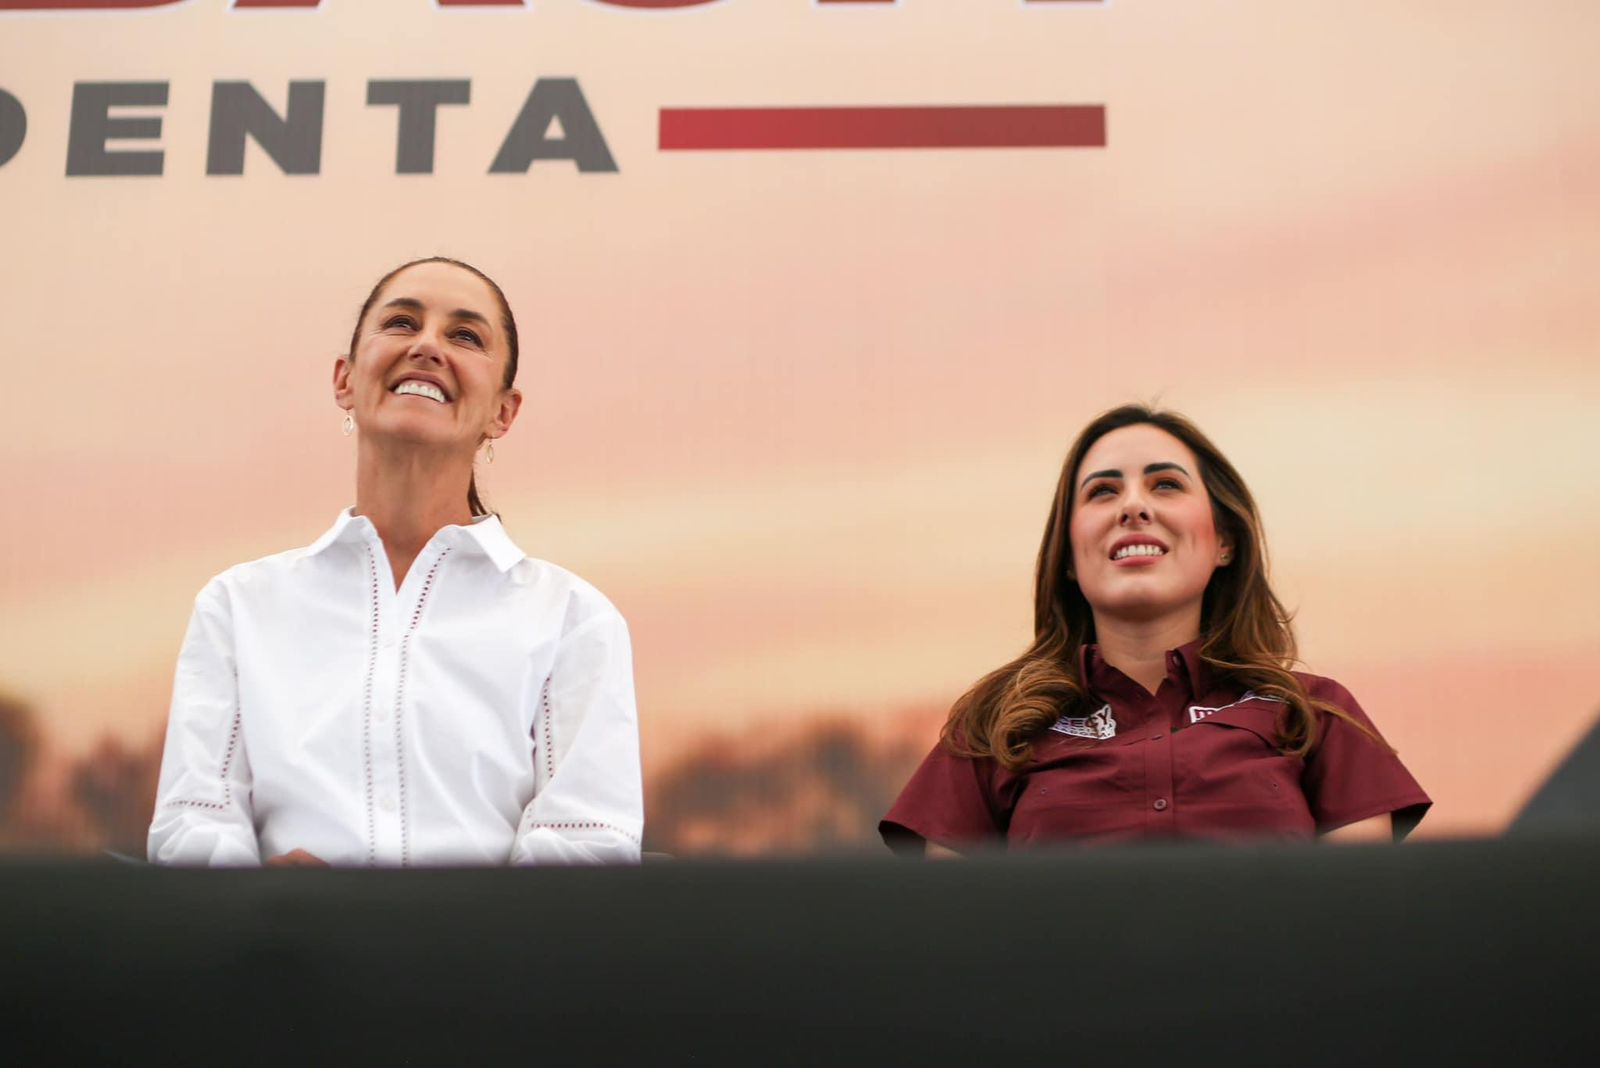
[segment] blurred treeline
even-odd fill
[[[738,735],[705,739],[646,780],[646,849],[682,856],[830,852],[884,849],[875,828],[934,739],[939,717],[913,713],[894,717],[885,724],[840,715],[812,717],[780,730],[760,726]]]
[[[0,849],[13,854],[98,853],[107,850],[142,858],[159,772],[162,739],[159,733],[142,746],[131,747],[116,737],[105,736],[88,755],[68,762],[64,769],[46,768],[41,728],[32,709],[20,699],[0,694]]]
[[[815,716],[779,729],[764,726],[699,740],[663,766],[647,769],[645,849],[680,856],[831,852],[879,849],[876,824],[933,740],[938,713],[913,710],[881,721],[837,714]],[[159,773],[162,739],[160,730],[137,747],[108,735],[85,756],[49,765],[37,716],[24,701],[0,694],[0,852],[15,854],[101,854],[108,851],[142,859]]]

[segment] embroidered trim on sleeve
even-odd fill
[[[224,811],[231,807],[231,782],[228,776],[236,753],[241,726],[241,715],[236,707],[224,756],[219,775],[222,787],[222,799],[221,803],[185,798],[176,798],[167,802],[167,806],[197,808],[215,811]]]
[[[605,829],[621,835],[636,844],[641,844],[638,836],[612,824],[596,821],[547,821],[533,820],[528,823],[529,828],[541,828],[561,830]]]
[[[549,696],[550,683],[547,677],[541,694],[542,726],[544,757],[547,783],[554,776],[552,713]]]

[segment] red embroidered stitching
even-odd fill
[[[395,742],[399,792],[399,812],[401,827],[401,866],[409,866],[409,830],[408,807],[402,727],[405,690],[408,671],[410,641],[419,625],[421,617],[441,565],[451,551],[447,548],[441,552],[427,574],[409,627],[401,645],[394,720]]]
[[[224,811],[231,807],[231,783],[228,776],[237,746],[241,725],[240,711],[236,708],[224,757],[220,771],[220,778],[222,785],[222,799],[221,803],[204,801],[196,799],[174,799],[166,803],[171,806],[198,808],[217,811]],[[237,691],[237,675],[235,671],[235,686]]]
[[[376,865],[376,836],[371,741],[372,695],[376,665],[379,625],[379,589],[374,557],[370,546],[365,546],[369,568],[371,615],[369,638],[368,666],[365,681],[363,713],[363,751],[365,774],[365,792],[368,839],[368,866]]]
[[[541,696],[541,702],[543,714],[544,755],[547,773],[547,781],[554,776],[553,748],[553,740],[551,720],[553,715],[550,704],[549,695],[549,681],[547,678]]]

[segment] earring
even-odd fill
[[[1224,552],[1219,559],[1219,565],[1226,565],[1230,563],[1232,558],[1231,556],[1231,552]]]
[[[485,455],[485,462],[491,465],[494,461],[494,446],[493,439],[489,439],[486,444]]]
[[[355,426],[352,415],[347,412],[342,423],[342,431],[345,436],[349,436],[353,433]]]

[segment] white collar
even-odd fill
[[[527,556],[510,538],[496,515],[475,516],[470,525],[449,525],[440,529],[432,540],[469,551],[475,550],[488,557],[499,571],[506,572]],[[343,510],[329,529],[307,548],[307,555],[316,555],[334,543],[358,540],[382,542],[368,517],[353,515],[353,506]]]

